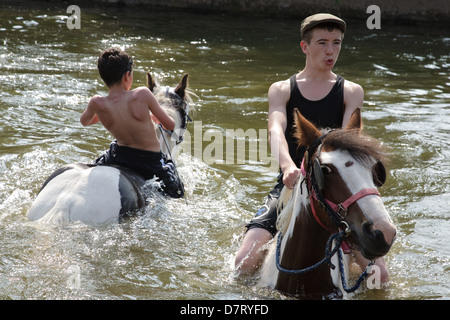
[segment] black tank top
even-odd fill
[[[338,75],[336,82],[329,93],[323,99],[315,101],[308,100],[301,94],[296,81],[296,75],[293,75],[290,79],[291,95],[286,107],[287,117],[287,127],[285,132],[285,136],[289,147],[289,152],[295,164],[299,167],[307,147],[301,146],[297,149],[297,143],[293,137],[294,129],[294,109],[298,109],[303,116],[318,128],[338,128],[342,127],[343,116],[344,112],[344,96],[343,92],[344,86],[344,78]]]

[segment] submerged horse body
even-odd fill
[[[27,215],[30,220],[40,220],[44,222],[65,222],[78,220],[93,223],[101,223],[109,221],[116,221],[122,217],[144,207],[146,203],[144,188],[146,184],[146,180],[134,171],[122,166],[114,165],[102,165],[77,163],[66,165],[52,173],[44,183],[37,197],[33,203]],[[162,127],[156,128],[161,147],[161,151],[171,159],[172,155],[176,153],[176,147],[181,141],[186,128],[189,117],[189,105],[190,99],[187,89],[188,74],[184,75],[176,88],[158,86],[148,73],[147,83],[149,88],[154,94],[159,103],[175,121],[175,128],[173,132],[162,129]]]
[[[353,115],[347,128],[332,131],[324,136],[299,113],[296,113],[296,137],[300,145],[308,146],[301,167],[302,177],[293,190],[283,189],[280,198],[277,226],[279,232],[272,243],[261,271],[261,280],[263,284],[289,295],[310,298],[322,298],[334,293],[355,291],[356,287],[350,288],[348,284],[348,256],[342,253],[344,246],[351,250],[358,250],[367,261],[384,256],[389,250],[395,238],[396,230],[384,206],[377,188],[383,184],[386,178],[386,173],[381,162],[382,151],[377,142],[360,134],[360,113],[359,108]]]

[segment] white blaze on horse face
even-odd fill
[[[333,164],[346,184],[352,195],[353,195],[364,189],[370,188],[373,189],[377,189],[373,181],[372,171],[352,157],[350,153],[346,150],[338,150],[331,151],[322,151],[320,157],[321,164]],[[362,198],[357,201],[358,205],[367,219],[373,223],[373,230],[378,230],[382,231],[386,242],[391,245],[395,237],[396,231],[393,225],[390,217],[382,201],[381,197],[374,195],[370,195]],[[348,166],[349,160],[354,164]],[[375,165],[375,160],[373,160],[373,165]]]

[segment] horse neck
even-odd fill
[[[297,189],[297,196],[302,197],[299,199],[290,199],[300,206],[285,207],[292,211],[288,227],[284,229],[281,251],[280,263],[282,267],[291,270],[298,270],[307,268],[315,264],[324,258],[325,246],[331,234],[329,230],[324,229],[315,219],[311,210],[311,204],[306,189],[299,194]],[[316,269],[301,275],[279,272],[276,287],[279,290],[293,294],[302,294],[309,291],[322,293],[333,289],[330,273],[329,266],[325,264]]]
[[[312,213],[310,204],[301,207],[298,212],[291,220],[292,226],[289,227],[289,233],[283,236],[285,243],[283,247],[281,262],[284,267],[290,269],[300,269],[308,267],[316,263],[323,258],[326,244],[331,234],[329,230],[324,229],[314,218]]]

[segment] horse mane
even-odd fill
[[[373,159],[383,162],[387,160],[387,154],[381,143],[376,139],[368,135],[360,134],[359,129],[353,130],[341,129],[337,129],[329,132],[323,141],[323,148],[335,150],[338,149],[347,150],[357,161],[363,165],[369,166],[373,165]]]
[[[283,234],[287,234],[287,229],[290,224],[290,221],[295,208],[297,207],[296,202],[294,198],[299,198],[294,196],[300,193],[295,191],[287,188],[288,187],[283,187],[282,191],[281,191],[278,203],[277,209],[278,213],[278,217],[276,222],[276,226],[279,231]],[[298,183],[294,189],[298,191],[297,189],[300,183]]]
[[[155,96],[159,103],[163,106],[163,104],[171,105],[171,101],[170,98],[166,93],[166,86],[161,87],[158,83],[155,86],[154,92],[153,92]],[[185,90],[185,94],[184,99],[187,103],[192,104],[193,100],[191,96],[195,96],[197,95],[190,90],[190,89],[186,88]],[[190,108],[192,109],[191,105]]]

